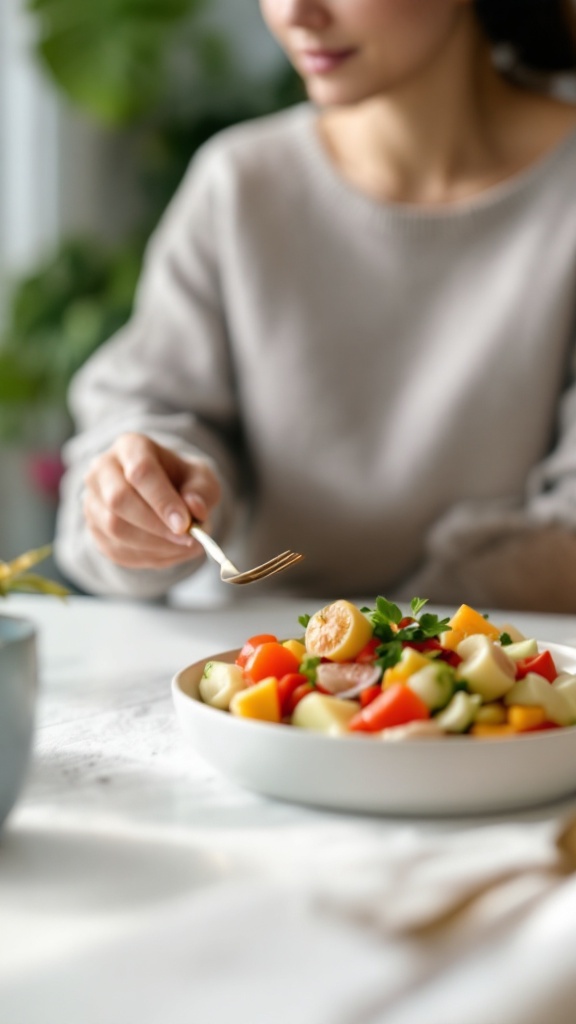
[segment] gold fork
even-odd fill
[[[190,527],[188,532],[201,544],[204,549],[220,566],[220,577],[223,582],[235,584],[247,584],[261,580],[290,567],[303,559],[303,555],[287,550],[266,562],[249,570],[242,572],[232,563],[212,537],[195,524]]]

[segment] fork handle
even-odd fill
[[[193,524],[188,531],[203,547],[206,552],[214,559],[225,573],[235,575],[239,573],[238,569],[230,560],[210,535],[197,525]]]
[[[198,526],[194,524],[189,528],[188,533],[196,539],[202,546],[207,553],[221,566],[226,560],[224,553],[215,541],[202,529]]]

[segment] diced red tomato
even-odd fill
[[[364,708],[379,696],[383,692],[381,685],[368,686],[364,691],[362,691],[359,697],[361,707]]]
[[[437,660],[442,660],[453,667],[457,667],[463,660],[461,656],[456,652],[442,647],[437,656]]]
[[[381,692],[381,694],[359,712],[351,718],[348,727],[351,731],[363,731],[372,732],[418,720],[425,720],[430,718],[430,712],[426,704],[406,685],[398,683]]]
[[[239,667],[244,668],[249,657],[253,653],[257,646],[266,642],[277,642],[277,636],[270,634],[260,634],[249,638],[243,646],[235,662]]]
[[[369,663],[375,661],[377,656],[376,653],[378,647],[380,646],[381,642],[377,637],[373,637],[368,642],[355,657],[354,661],[360,663]]]
[[[522,731],[526,733],[530,732],[545,731],[553,729],[562,728],[558,724],[550,721],[544,721],[537,725]]]
[[[244,667],[244,672],[248,680],[258,682],[270,675],[280,679],[286,674],[298,672],[300,662],[296,655],[277,641],[269,641],[259,644],[249,656]]]
[[[288,673],[279,679],[278,688],[282,717],[285,717],[292,713],[293,708],[291,702],[293,694],[296,689],[304,684],[309,683],[307,676],[301,673],[295,672],[293,673]]]
[[[442,646],[436,638],[430,638],[422,641],[402,641],[403,646],[412,648],[420,652],[435,651],[442,651]]]
[[[287,715],[291,715],[299,702],[301,700],[309,693],[313,692],[315,688],[308,680],[294,689],[289,700],[287,702]]]
[[[398,629],[403,629],[410,625],[414,624],[417,620],[413,617],[409,616],[404,616],[398,624]]]
[[[516,679],[521,679],[530,673],[535,673],[546,679],[551,683],[557,678],[558,674],[552,655],[547,649],[534,656],[529,658],[523,659],[516,664]]]

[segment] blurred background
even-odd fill
[[[262,24],[256,0],[0,0],[0,560],[9,560],[24,550],[52,541],[60,474],[60,447],[71,431],[65,399],[69,378],[85,359],[129,317],[145,244],[178,184],[194,151],[213,133],[230,124],[282,108],[304,98],[299,83]],[[59,579],[53,563],[43,564],[43,574]]]

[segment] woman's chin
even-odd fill
[[[358,88],[320,80],[314,78],[305,81],[306,92],[311,102],[320,107],[338,107],[355,105],[372,97],[374,93]]]

